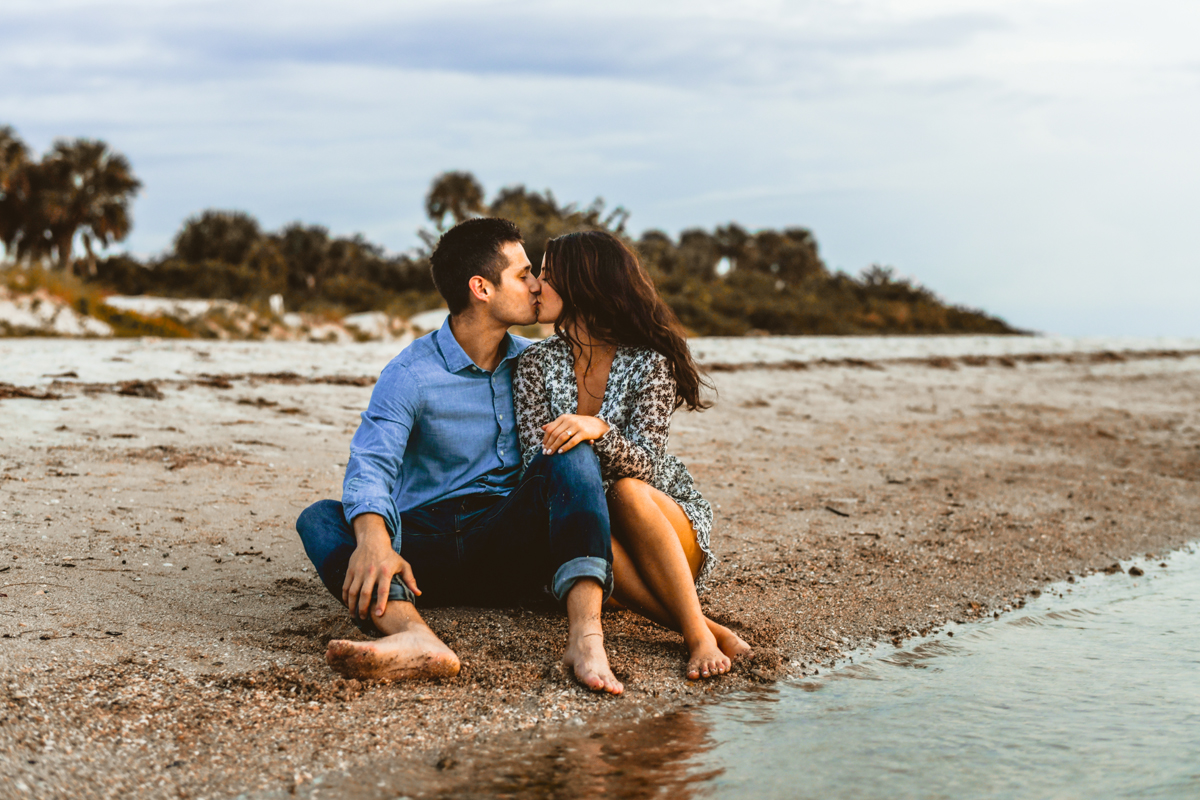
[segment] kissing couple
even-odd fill
[[[712,571],[711,507],[697,491],[685,465],[666,450],[671,416],[679,407],[703,409],[702,382],[681,327],[634,254],[619,238],[600,230],[572,233],[549,240],[540,269],[529,263],[518,227],[505,219],[477,217],[444,232],[431,256],[432,277],[451,314],[439,330],[415,340],[383,369],[352,441],[341,501],[323,500],[304,510],[296,524],[304,549],[328,590],[346,605],[360,630],[382,637],[369,641],[334,640],[328,644],[327,661],[336,672],[359,679],[447,678],[458,674],[460,659],[422,620],[418,605],[513,606],[549,593],[566,608],[569,632],[563,659],[581,685],[617,695],[624,690],[608,665],[601,622],[601,606],[624,607],[682,634],[689,652],[685,675],[692,680],[722,675],[751,648],[733,632],[704,616],[696,593]],[[552,323],[556,334],[538,343],[512,334],[509,327]]]

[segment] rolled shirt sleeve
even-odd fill
[[[394,542],[398,543],[401,531],[400,513],[395,503],[394,488],[401,482],[405,453],[413,426],[420,413],[423,400],[423,386],[418,374],[400,364],[393,364],[384,370],[374,388],[368,408],[361,416],[361,422],[351,441],[351,451],[345,474],[342,502],[346,519],[352,524],[355,518],[365,513],[375,513],[383,517]]]

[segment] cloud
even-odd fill
[[[1057,305],[1110,327],[1113,304],[1200,301],[1200,281],[1186,224],[1200,212],[1199,106],[1192,32],[1200,25],[1200,5],[1181,0],[888,0],[614,1],[592,6],[548,0],[520,4],[459,0],[445,3],[155,0],[112,2],[6,0],[0,9],[0,124],[11,123],[37,149],[59,136],[101,136],[130,156],[146,187],[136,206],[132,249],[145,253],[164,248],[184,217],[206,207],[242,207],[272,227],[297,218],[368,236],[398,250],[414,244],[424,190],[437,171],[473,169],[490,190],[519,181],[585,203],[598,194],[632,209],[634,228],[678,229],[737,220],[750,227],[801,225],[813,228],[831,265],[855,271],[873,261],[891,263],[957,300],[1011,315],[1019,325],[1063,330],[1042,320]],[[1142,277],[1129,285],[1131,263]]]
[[[852,5],[802,4],[802,14],[782,6],[758,9],[759,13],[707,13],[677,3],[608,5],[591,9],[556,3],[524,4],[443,3],[432,6],[360,3],[345,5],[278,3],[167,3],[21,4],[5,12],[0,63],[48,83],[86,69],[100,69],[114,75],[147,80],[203,80],[298,63],[454,72],[476,75],[523,75],[614,79],[693,87],[717,84],[770,89],[806,82],[837,70],[841,60],[964,46],[981,33],[1003,29],[1003,19],[995,14],[957,11],[918,18],[861,19]]]

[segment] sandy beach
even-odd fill
[[[6,372],[0,378],[0,794],[6,797],[229,797],[244,793],[308,796],[314,787],[354,779],[357,797],[373,797],[364,766],[379,761],[413,775],[413,794],[463,770],[473,753],[609,730],[762,683],[829,669],[842,655],[873,641],[898,641],[1018,606],[1047,584],[1133,560],[1143,569],[1200,533],[1200,353],[1193,347],[1054,346],[1013,354],[950,347],[866,358],[845,349],[814,358],[779,344],[773,356],[703,341],[695,346],[718,388],[716,407],[701,414],[676,414],[671,443],[716,509],[713,546],[721,560],[703,602],[710,615],[740,631],[757,653],[720,680],[687,682],[681,637],[624,612],[605,614],[606,644],[626,696],[597,697],[579,688],[558,666],[567,620],[553,608],[428,610],[429,623],[463,659],[461,675],[441,683],[367,684],[335,678],[323,662],[329,639],[362,637],[313,574],[293,529],[296,515],[314,500],[339,497],[348,444],[379,369],[400,345],[174,344],[33,339],[4,341]],[[144,361],[144,352],[169,352],[177,362]]]

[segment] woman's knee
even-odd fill
[[[609,490],[610,499],[616,502],[627,502],[648,496],[649,484],[639,479],[628,477],[615,480]]]

